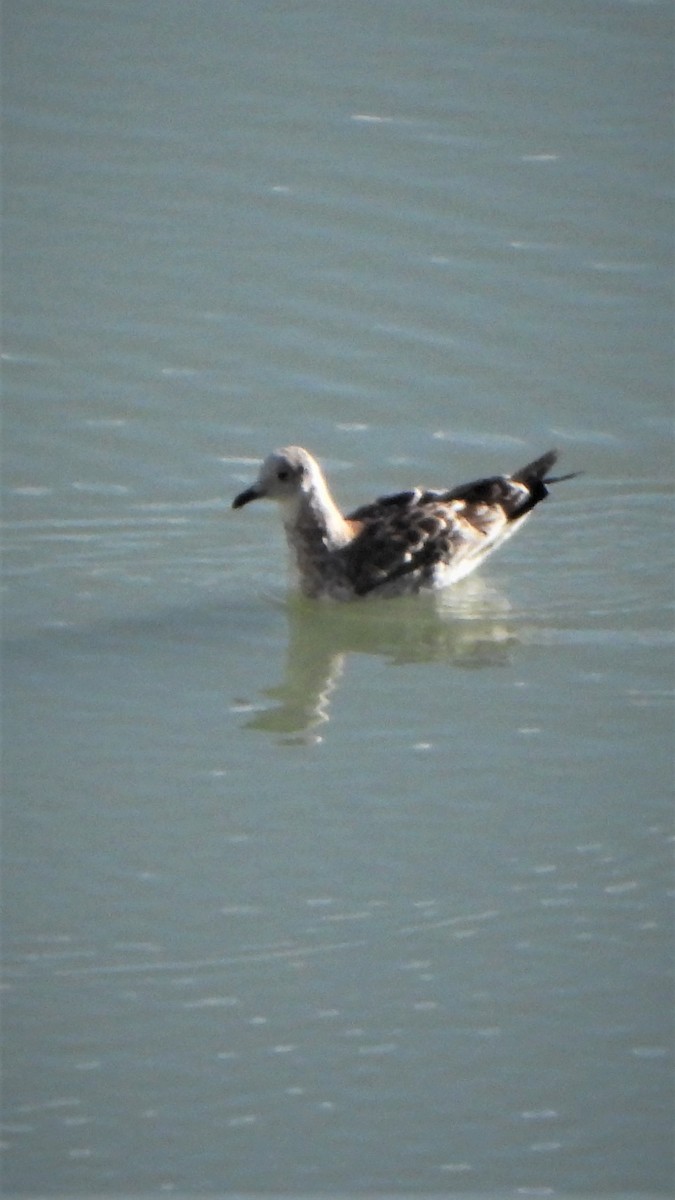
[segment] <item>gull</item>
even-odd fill
[[[487,477],[447,490],[413,489],[382,497],[343,516],[335,502],[317,460],[305,449],[297,445],[276,450],[263,461],[256,483],[236,496],[232,507],[238,509],[259,497],[278,501],[287,540],[297,567],[301,591],[307,597],[346,600],[369,596],[397,596],[450,586],[470,573],[525,522],[536,505],[548,495],[548,485],[575,477],[575,473],[554,478],[548,475],[559,455],[553,449],[510,475]]]

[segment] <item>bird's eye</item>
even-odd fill
[[[278,473],[278,481],[287,481],[289,477],[289,471],[286,469],[281,469]]]

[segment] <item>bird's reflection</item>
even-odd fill
[[[492,667],[509,662],[510,651],[517,639],[508,600],[479,580],[471,580],[453,590],[437,595],[347,604],[325,604],[294,597],[288,600],[289,637],[284,681],[265,690],[264,696],[273,703],[247,720],[245,728],[279,735],[285,741],[320,742],[330,719],[330,702],[345,670],[349,655],[358,653],[381,656],[394,665],[427,662],[466,668]]]

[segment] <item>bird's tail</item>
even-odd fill
[[[514,510],[511,517],[524,515],[548,495],[548,485],[575,478],[578,472],[569,473],[561,476],[551,476],[547,474],[554,465],[558,457],[558,451],[551,450],[513,473],[511,477],[512,481],[525,487],[528,494],[524,501],[520,499]]]
[[[538,485],[549,485],[575,478],[580,472],[574,472],[554,477],[547,474],[557,461],[558,457],[558,450],[552,450],[513,473],[511,477],[514,481],[523,484],[529,488]]]

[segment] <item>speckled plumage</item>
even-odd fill
[[[296,560],[302,592],[307,596],[352,599],[369,595],[398,595],[448,586],[472,572],[483,559],[516,531],[534,508],[548,493],[547,484],[574,477],[570,474],[554,480],[546,475],[557,459],[557,451],[551,451],[509,476],[488,477],[445,491],[414,489],[381,498],[344,517],[336,506],[317,461],[304,448],[292,446],[274,452],[263,462],[257,482],[234,499],[234,509],[260,497],[279,501],[288,542]]]

